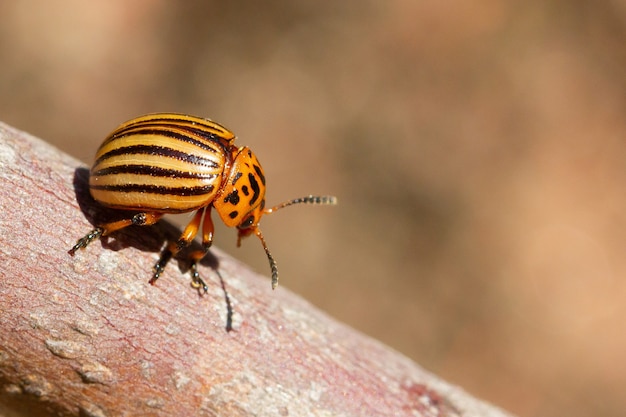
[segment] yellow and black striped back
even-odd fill
[[[90,190],[93,197],[102,204],[114,208],[166,213],[185,212],[194,210],[211,203],[221,184],[225,166],[230,165],[230,159],[234,149],[235,135],[225,128],[211,121],[191,116],[167,113],[142,116],[124,123],[108,136],[98,150],[90,177]]]

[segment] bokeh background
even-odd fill
[[[266,1],[62,1],[5,0],[0,3],[0,119],[40,137],[89,164],[99,142],[122,121],[150,111],[174,111],[209,117],[230,128],[258,154],[268,176],[268,205],[308,193],[338,195],[339,207],[293,207],[262,220],[264,233],[281,269],[281,285],[298,293],[329,314],[397,349],[428,369],[476,395],[522,416],[622,416],[626,408],[626,194],[626,3],[622,0],[507,0]],[[254,238],[235,249],[235,231],[218,228],[215,243],[264,274],[269,274],[263,250]]]

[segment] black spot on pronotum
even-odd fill
[[[240,199],[238,194],[238,190],[234,190],[225,197],[224,200],[225,203],[229,203],[235,205],[235,206],[239,203]]]
[[[229,213],[229,217],[232,219],[236,218],[238,216],[238,212],[237,211],[233,211]]]
[[[255,172],[256,172],[260,179],[263,185],[265,185],[265,178],[261,168],[260,167],[260,166],[255,164],[254,167]]]
[[[244,185],[241,190],[244,195],[247,196],[248,196],[250,192],[248,186]]]
[[[249,203],[251,207],[252,206],[258,198],[260,193],[260,188],[258,183],[255,177],[252,173],[249,173],[248,176],[249,183],[254,193]]]

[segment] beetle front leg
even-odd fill
[[[192,286],[197,289],[203,288],[204,293],[208,293],[208,288],[205,282],[201,278],[197,270],[197,263],[206,256],[212,244],[214,229],[214,225],[211,218],[211,211],[210,207],[206,209],[203,220],[202,250],[196,250],[189,254],[189,256],[191,263],[190,267],[192,278]]]

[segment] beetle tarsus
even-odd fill
[[[202,289],[203,293],[204,291],[204,294],[208,293],[208,286],[200,276],[197,270],[197,266],[196,262],[193,262],[190,267],[192,278],[191,286],[199,290]]]
[[[149,282],[151,285],[155,285],[156,282],[163,272],[167,264],[170,260],[174,254],[170,250],[166,248],[162,253],[160,259],[155,265],[153,269],[154,273],[152,277]]]
[[[104,229],[102,228],[95,228],[90,232],[82,238],[77,241],[77,242],[68,252],[72,257],[78,249],[82,249],[89,245],[92,241],[102,236]]]

